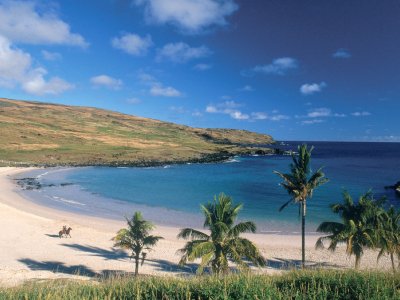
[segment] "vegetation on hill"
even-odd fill
[[[274,152],[270,149],[254,147],[254,145],[264,145],[273,142],[271,136],[242,130],[193,128],[186,126],[123,114],[95,108],[59,105],[37,102],[19,101],[0,98],[0,126],[1,130],[0,149],[0,163],[7,165],[9,161],[29,165],[143,165],[167,163],[215,161],[221,160],[237,154],[262,153]]]
[[[30,299],[34,300],[47,299],[167,299],[222,299],[275,299],[367,299],[399,299],[400,274],[396,274],[373,272],[332,271],[296,271],[274,276],[245,274],[224,276],[200,276],[185,279],[173,277],[117,277],[101,281],[97,284],[90,282],[75,282],[63,280],[40,283],[32,283],[14,288],[0,288],[0,299]]]

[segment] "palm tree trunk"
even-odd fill
[[[361,256],[360,255],[356,255],[355,265],[355,269],[358,270],[360,265]]]
[[[304,270],[305,266],[305,226],[306,208],[306,201],[304,200],[305,201],[301,201],[302,220],[302,267]]]
[[[221,262],[222,250],[219,245],[217,245],[216,250],[214,262],[213,267],[213,272],[219,276],[220,275],[222,270]]]
[[[392,252],[390,255],[390,256],[392,267],[394,273],[396,271],[394,261],[394,256]]]
[[[135,276],[139,275],[138,274],[139,264],[139,256],[137,255],[135,255]]]

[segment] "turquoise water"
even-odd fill
[[[287,193],[279,186],[280,178],[273,171],[287,171],[291,158],[287,156],[237,157],[226,163],[178,165],[150,168],[115,168],[97,167],[50,170],[39,179],[45,184],[55,184],[55,187],[46,187],[39,191],[25,191],[33,198],[43,204],[82,213],[118,219],[138,209],[142,210],[149,219],[161,224],[182,225],[186,224],[201,225],[200,204],[212,200],[214,195],[223,192],[233,197],[234,201],[244,203],[242,218],[256,221],[260,231],[295,232],[299,229],[298,207],[293,204],[280,213],[278,208],[289,199]],[[340,201],[342,192],[345,188],[355,197],[371,188],[377,196],[386,195],[390,203],[397,205],[398,199],[393,191],[384,189],[384,186],[393,184],[400,179],[400,144],[388,143],[314,143],[315,148],[312,162],[313,170],[324,165],[324,170],[330,182],[316,190],[314,196],[308,203],[308,230],[313,231],[320,222],[334,218],[329,209],[329,204]],[[286,148],[293,149],[297,143],[289,143]],[[71,183],[74,185],[61,187],[60,183]]]

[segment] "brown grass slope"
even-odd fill
[[[218,160],[234,154],[241,154],[255,152],[257,148],[244,145],[270,144],[273,140],[270,135],[259,134],[243,130],[219,129],[203,129],[190,127],[93,108],[59,105],[37,102],[19,101],[0,98],[0,160],[3,165],[12,162],[19,162],[29,165],[142,165],[162,163],[175,163],[191,161],[205,161]]]

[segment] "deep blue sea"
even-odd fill
[[[56,185],[32,191],[22,191],[25,195],[35,201],[50,207],[86,214],[116,219],[131,215],[136,210],[141,210],[147,218],[159,224],[179,226],[202,226],[202,217],[199,204],[212,200],[214,196],[222,192],[232,196],[233,200],[245,204],[240,218],[254,220],[257,224],[260,232],[274,232],[281,233],[298,232],[300,223],[297,205],[291,205],[281,212],[277,210],[289,197],[284,189],[279,185],[280,178],[272,172],[276,170],[283,172],[289,171],[291,156],[264,156],[237,157],[225,163],[175,165],[147,168],[122,168],[94,167],[59,169],[50,169],[35,171],[33,175],[38,177],[44,185]],[[400,180],[400,143],[307,142],[314,147],[311,164],[314,171],[322,166],[326,175],[331,180],[315,191],[313,198],[308,201],[307,220],[307,231],[312,232],[321,221],[336,219],[329,209],[329,205],[342,200],[342,194],[345,189],[355,198],[371,189],[377,197],[385,195],[389,203],[400,207],[400,200],[392,190],[385,190],[384,186],[391,185]],[[285,142],[275,147],[294,150],[300,142]]]

